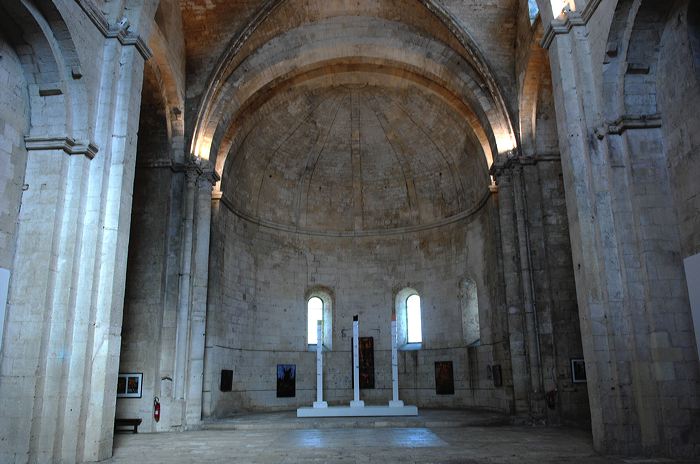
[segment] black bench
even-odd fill
[[[142,423],[142,419],[138,418],[116,418],[115,421],[115,432],[127,432],[124,430],[119,430],[116,428],[123,427],[133,427],[132,433],[138,433],[137,430],[138,426]]]

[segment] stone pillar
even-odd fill
[[[184,200],[182,223],[181,255],[180,268],[179,296],[176,320],[175,363],[173,374],[173,403],[171,407],[175,410],[171,412],[173,418],[182,417],[185,394],[185,388],[187,373],[187,358],[189,350],[189,323],[191,299],[190,293],[191,289],[191,273],[193,253],[194,216],[196,183],[199,174],[193,166],[188,166],[185,173]]]
[[[103,106],[98,109],[98,129],[96,137],[97,144],[105,148],[105,157],[91,164],[90,194],[83,235],[88,240],[80,260],[83,265],[78,298],[81,308],[80,326],[72,342],[73,350],[84,348],[84,358],[79,361],[68,377],[74,383],[84,375],[84,389],[71,390],[72,394],[82,396],[80,428],[76,431],[74,423],[66,418],[65,433],[75,430],[77,439],[83,441],[78,448],[78,461],[97,461],[111,457],[116,406],[116,388],[121,342],[121,332],[129,238],[141,91],[145,58],[135,47],[125,47],[114,41],[109,41],[105,53],[103,92],[106,93]],[[82,284],[82,279],[92,280],[92,287]]]
[[[29,154],[17,236],[16,267],[10,292],[0,382],[4,425],[13,424],[0,445],[0,461],[77,462],[102,460],[111,456],[121,324],[137,129],[144,56],[136,47],[122,45],[116,40],[106,40],[100,77],[94,141],[76,141],[70,135],[30,134],[25,140]]]
[[[7,306],[7,333],[2,354],[2,374],[0,378],[0,393],[4,424],[8,424],[2,446],[2,459],[12,456],[35,456],[39,460],[51,460],[60,410],[64,359],[66,354],[62,348],[72,313],[69,289],[74,277],[74,260],[64,259],[73,255],[78,240],[79,204],[84,192],[81,179],[95,153],[86,146],[81,156],[73,156],[61,146],[69,139],[49,138],[27,138],[28,156],[22,207],[19,214],[17,230],[17,258]]]
[[[531,265],[530,237],[528,215],[527,196],[523,176],[523,167],[519,161],[513,161],[512,175],[517,237],[517,241],[519,249],[519,265],[523,303],[523,316],[530,382],[529,391],[529,401],[530,415],[540,419],[544,413],[544,400],[541,350],[539,332],[539,324]]]
[[[605,56],[604,41],[593,41],[592,24],[600,24],[598,2],[582,3],[581,8],[566,13],[557,19],[546,18],[545,46],[549,48],[571,239],[582,339],[586,368],[594,445],[597,451],[620,454],[656,454],[687,455],[693,452],[694,429],[693,420],[699,409],[688,397],[697,397],[697,357],[689,363],[686,357],[691,350],[687,345],[688,309],[687,296],[684,292],[675,218],[669,212],[672,203],[665,164],[660,162],[662,134],[656,129],[649,130],[649,117],[625,126],[626,115],[605,115],[612,104],[603,98],[606,91],[609,98],[625,98],[615,92],[619,82],[602,82],[609,77],[595,74]],[[621,79],[627,71],[627,62],[623,59]],[[621,118],[618,126],[604,117]],[[644,179],[644,172],[653,172],[650,182]],[[639,132],[630,136],[624,131]]]
[[[192,250],[191,297],[191,306],[189,318],[189,346],[187,364],[187,388],[185,400],[185,427],[190,428],[195,428],[201,423],[202,413],[202,403],[206,320],[208,285],[209,251],[211,219],[212,187],[218,180],[218,175],[212,170],[200,173],[196,181],[195,205]]]
[[[527,345],[521,288],[522,282],[520,275],[520,249],[515,209],[516,207],[512,165],[506,161],[495,168],[494,173],[498,186],[498,204],[501,244],[501,250],[503,258],[503,275],[505,286],[505,300],[508,310],[508,339],[512,369],[514,414],[527,415],[530,411],[529,397],[530,387],[530,378],[528,370]]]

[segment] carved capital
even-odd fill
[[[556,35],[567,34],[571,31],[573,27],[586,26],[601,2],[601,0],[590,0],[581,12],[573,11],[567,8],[564,16],[553,20],[545,29],[541,45],[544,49],[549,49]]]
[[[142,37],[128,31],[128,22],[123,17],[117,24],[110,24],[103,14],[91,0],[75,0],[76,2],[106,39],[116,39],[124,46],[135,46],[143,58],[147,61],[154,55]]]

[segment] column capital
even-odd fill
[[[567,34],[571,31],[573,27],[582,26],[586,26],[601,2],[601,0],[590,0],[580,12],[573,10],[567,6],[559,17],[553,19],[545,28],[541,45],[544,49],[549,49],[556,35]]]
[[[207,188],[211,191],[216,183],[220,180],[220,176],[215,170],[211,169],[212,170],[207,170],[201,171],[197,180],[198,187],[205,189]]]
[[[129,24],[127,18],[122,18],[117,24],[110,24],[105,16],[91,0],[75,0],[75,1],[91,21],[102,34],[105,38],[118,40],[122,46],[134,46],[145,61],[150,59],[153,55],[145,40],[140,36],[129,31]]]

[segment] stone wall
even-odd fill
[[[667,27],[662,37],[658,81],[658,95],[659,107],[664,123],[664,150],[667,156],[680,232],[682,259],[700,253],[700,183],[697,178],[700,173],[700,158],[697,154],[700,143],[700,117],[695,109],[700,106],[700,50],[698,50],[698,37],[700,33],[700,25],[697,18],[697,6],[692,1],[689,7],[683,5],[672,12],[677,21]]]
[[[399,359],[401,398],[417,406],[449,407],[472,406],[509,411],[510,403],[502,389],[496,389],[486,375],[488,366],[504,362],[493,357],[493,345],[503,342],[503,331],[492,330],[498,298],[495,229],[491,212],[495,204],[491,201],[472,217],[454,224],[420,232],[361,237],[312,236],[285,232],[259,226],[238,217],[220,203],[216,210],[212,238],[207,336],[207,356],[205,414],[219,417],[244,409],[270,410],[309,405],[315,397],[315,355],[307,346],[305,293],[319,285],[330,290],[334,298],[332,350],[324,354],[324,396],[333,405],[352,399],[350,358],[352,315],[360,316],[360,335],[374,337],[376,389],[362,391],[362,397],[369,403],[387,402],[391,396],[390,355],[390,321],[397,292],[409,286],[421,295],[423,347],[417,351],[401,351]],[[477,284],[481,330],[481,344],[471,367],[462,328],[459,282],[466,277],[473,279]],[[297,364],[297,393],[295,398],[276,398],[276,364]],[[435,394],[434,361],[453,361],[456,394],[444,396]],[[219,392],[219,376],[222,369],[233,369],[233,392]]]
[[[695,190],[686,179],[697,176],[695,165],[684,154],[693,141],[693,119],[685,116],[684,104],[667,104],[687,97],[689,102],[695,101],[684,22],[689,2],[629,1],[576,1],[576,11],[565,12],[552,23],[551,11],[542,9],[547,27],[544,36],[551,64],[580,319],[587,372],[593,435],[596,450],[613,453],[693,456],[698,454],[698,363],[681,257],[693,250],[693,216]]]
[[[18,55],[10,44],[0,37],[0,84],[4,90],[0,95],[0,268],[11,269],[14,256],[16,226],[19,209],[26,162],[26,151],[24,147],[23,135],[27,132],[29,120],[28,87]],[[3,307],[5,302],[0,303]]]

